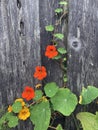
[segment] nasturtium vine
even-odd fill
[[[95,86],[91,86],[83,87],[79,97],[70,90],[67,86],[68,77],[67,76],[67,63],[66,65],[67,57],[67,51],[65,47],[66,46],[60,46],[61,41],[63,43],[64,38],[64,34],[56,30],[60,30],[56,28],[60,27],[60,26],[63,19],[64,19],[68,12],[67,7],[68,3],[67,0],[63,0],[59,2],[59,7],[54,10],[54,12],[59,18],[55,23],[54,25],[50,24],[45,26],[45,29],[47,33],[51,33],[52,37],[52,39],[50,39],[50,44],[47,45],[45,49],[44,55],[47,59],[48,60],[52,60],[57,61],[53,63],[58,63],[61,68],[63,76],[62,77],[62,84],[61,86],[59,85],[55,82],[54,81],[50,82],[44,82],[44,80],[48,75],[48,71],[45,66],[41,65],[36,65],[34,73],[32,74],[33,76],[38,82],[35,86],[25,86],[23,91],[21,95],[21,97],[17,98],[13,103],[9,105],[5,111],[0,113],[0,130],[10,129],[15,127],[22,121],[30,120],[34,126],[34,130],[48,130],[48,128],[55,130],[64,130],[63,126],[62,125],[58,123],[54,128],[53,124],[55,119],[57,115],[61,115],[66,118],[70,115],[73,119],[76,126],[77,130],[81,130],[81,125],[83,129],[84,130],[98,130],[98,112],[94,113],[86,112],[84,112],[85,108],[84,107],[92,102],[97,102],[94,100],[97,100],[98,96],[98,90]],[[84,108],[83,109],[83,113],[81,108],[80,112],[76,114],[75,118],[74,113],[78,105]]]

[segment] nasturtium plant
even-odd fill
[[[54,30],[54,26],[52,25],[49,25],[45,26],[46,31],[49,31],[50,32]]]
[[[59,86],[56,86],[58,85],[54,82],[49,82],[51,83],[47,83],[44,88],[44,89],[46,96],[51,97],[53,97],[57,92],[59,88]]]
[[[61,33],[58,33],[54,34],[54,36],[55,38],[63,40],[64,36],[65,35]]]
[[[56,128],[56,130],[63,130],[62,126],[61,125],[60,123]]]
[[[87,88],[84,88],[83,86],[82,91],[80,96],[80,100],[79,103],[85,105],[90,103],[95,99],[98,97],[98,88],[97,88],[93,86],[87,86]]]
[[[59,54],[53,58],[51,58],[57,60],[62,58],[63,57]]]
[[[78,118],[81,122],[83,129],[84,130],[98,130],[98,120],[96,120],[96,115],[93,114],[89,112],[81,112],[77,114],[77,120]]]
[[[35,96],[34,100],[36,100],[36,101],[42,98],[43,94],[44,93],[40,90],[36,90],[35,92]]]
[[[71,92],[68,88],[59,88],[58,92],[50,99],[53,106],[53,108],[55,111],[59,111],[61,113],[65,116],[69,116],[74,110],[75,109],[78,102],[77,99],[76,95]]]
[[[67,82],[68,80],[67,76],[68,75],[64,74],[63,79],[64,82]]]
[[[59,13],[63,12],[63,9],[61,8],[57,8],[56,10],[55,8],[55,13]]]
[[[14,113],[18,113],[22,108],[22,107],[21,103],[17,101],[18,102],[14,102],[13,106],[12,104],[12,109]]]
[[[45,26],[45,30],[50,34],[49,32],[51,32],[51,39],[48,39],[49,44],[47,45],[47,40],[45,44],[46,46],[45,50],[44,55],[47,59],[49,62],[47,62],[49,65],[50,60],[52,60],[52,63],[57,63],[57,65],[62,68],[61,69],[62,74],[60,73],[61,77],[60,82],[61,80],[61,85],[58,86],[57,81],[55,82],[53,81],[49,82],[47,77],[50,72],[50,69],[48,72],[47,67],[46,67],[42,65],[37,65],[33,74],[33,78],[35,78],[37,83],[37,85],[33,86],[26,86],[21,94],[21,97],[15,100],[13,104],[10,104],[7,108],[4,113],[0,112],[0,130],[7,130],[16,127],[20,121],[20,120],[23,121],[30,120],[34,126],[34,130],[48,130],[48,126],[50,129],[59,130],[64,130],[63,126],[57,122],[55,122],[59,124],[55,125],[54,123],[57,116],[63,116],[66,120],[66,116],[70,116],[73,120],[78,130],[82,129],[79,127],[82,126],[83,130],[98,130],[98,112],[91,113],[89,112],[82,112],[82,110],[86,109],[86,105],[93,102],[97,104],[96,100],[94,99],[98,98],[98,88],[97,88],[93,86],[87,86],[87,88],[83,88],[81,93],[80,96],[80,100],[78,101],[79,98],[68,88],[67,83],[68,79],[67,72],[67,51],[65,47],[61,47],[60,45],[63,44],[64,35],[62,32],[58,32],[58,30],[61,30],[60,27],[63,19],[68,17],[65,17],[68,11],[67,8],[67,4],[68,4],[67,0],[61,0],[59,3],[60,7],[56,8],[54,11],[59,19],[56,19],[53,26],[52,24]],[[78,106],[82,105],[81,106],[80,112],[76,114],[75,111]],[[52,70],[50,77],[54,71],[52,68],[53,72]],[[57,78],[60,75],[56,74]]]
[[[57,49],[60,54],[66,54],[67,52],[67,50],[65,48],[61,47],[60,47]]]
[[[65,1],[60,1],[59,4],[62,5],[66,5],[69,4]]]
[[[50,122],[51,112],[50,107],[48,99],[47,101],[43,101],[31,107],[31,114],[30,118],[34,125],[35,125],[34,130],[47,130],[48,127]]]
[[[11,116],[8,121],[8,126],[11,128],[16,127],[18,124],[18,117],[15,116]]]

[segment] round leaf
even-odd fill
[[[56,93],[57,92],[59,87],[57,86],[55,82],[50,82],[52,83],[47,83],[44,88],[45,94],[49,97],[53,97]]]
[[[96,119],[96,115],[93,114],[88,112],[81,112],[79,113],[78,113],[76,117],[77,117],[77,120],[78,118],[81,122],[83,129],[84,130],[98,130],[98,123]]]
[[[45,26],[46,31],[53,31],[54,30],[54,26],[52,25],[47,25],[49,26]]]
[[[36,90],[35,92],[35,96],[34,100],[39,100],[42,96],[43,94],[41,90]]]
[[[15,116],[11,116],[9,119],[8,125],[10,128],[15,127],[18,125],[18,118]]]
[[[98,88],[97,88],[93,86],[88,86],[87,88],[83,88],[81,94],[80,98],[81,96],[81,101],[79,101],[80,104],[84,104],[85,105],[90,103],[95,99],[98,97]]]
[[[58,47],[58,52],[61,54],[66,54],[67,52],[65,48],[60,47],[59,49]]]
[[[12,105],[12,109],[14,113],[19,113],[19,112],[22,108],[22,107],[21,103],[17,101],[18,102],[16,102]]]
[[[50,122],[51,113],[49,105],[49,102],[47,101],[43,101],[45,102],[42,102],[33,106],[32,107],[30,111],[31,114],[30,117],[31,120],[35,126],[34,130],[47,130],[48,127]]]
[[[55,37],[62,40],[64,38],[64,34],[58,33],[53,35],[55,36],[53,37]]]
[[[77,104],[77,99],[76,95],[73,94],[69,89],[65,88],[60,88],[56,94],[51,98],[51,102],[53,106],[53,109],[60,112],[61,113],[66,116],[69,116],[74,110]]]

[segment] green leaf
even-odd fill
[[[60,47],[60,48],[57,49],[60,54],[66,54],[67,52],[65,48]]]
[[[0,125],[1,125],[5,122],[7,115],[7,113],[5,113],[0,119]]]
[[[50,32],[54,30],[54,26],[52,25],[47,25],[49,26],[45,26],[46,31],[50,31]]]
[[[13,114],[8,112],[6,112],[0,119],[0,125],[1,125],[9,119]]]
[[[69,4],[65,1],[60,1],[59,4],[62,5],[66,5]]]
[[[67,77],[63,77],[63,81],[66,82],[68,81],[68,78]]]
[[[46,96],[51,97],[53,97],[55,95],[59,88],[56,84],[55,82],[50,82],[52,83],[47,83],[44,88],[44,89]]]
[[[53,35],[55,36],[53,37],[55,37],[62,40],[64,38],[64,34],[58,33]]]
[[[95,99],[98,97],[98,88],[97,88],[93,86],[88,86],[87,88],[83,88],[81,94],[81,99],[82,97],[81,101],[79,101],[80,104],[84,104],[85,105],[90,103]]]
[[[9,119],[8,125],[10,128],[15,127],[18,125],[18,118],[15,116],[11,116]]]
[[[56,128],[56,130],[63,130],[62,126],[61,125],[60,123]]]
[[[63,12],[63,9],[61,8],[57,8],[56,10],[55,8],[55,13],[59,13]]]
[[[38,100],[43,96],[43,92],[40,90],[35,90],[35,96],[34,100]]]
[[[98,130],[98,122],[96,120],[96,115],[93,114],[88,112],[81,112],[79,113],[78,113],[76,117],[77,117],[77,120],[78,118],[81,122],[83,129],[84,130]]]
[[[68,75],[64,74],[63,79],[64,82],[67,82],[68,80],[67,76]]]
[[[51,102],[53,106],[54,110],[58,111],[63,114],[63,115],[68,116],[73,112],[77,104],[77,99],[76,95],[75,95],[67,88],[59,88],[58,92],[51,98]]]
[[[32,107],[31,111],[30,109],[31,116],[30,114],[30,118],[34,125],[35,125],[34,130],[47,130],[48,127],[50,122],[51,113],[49,105],[49,101],[47,100],[48,101],[44,101],[40,103],[33,106]]]
[[[19,112],[22,108],[21,102],[17,102],[19,101],[15,102],[12,106],[12,109],[14,113],[19,113]]]
[[[53,59],[57,60],[61,58],[61,55],[59,53],[58,55],[52,58]]]

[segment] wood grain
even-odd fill
[[[97,87],[98,87],[98,47],[98,36],[97,38],[98,32],[98,28],[97,24],[98,20],[98,10],[97,12],[98,5],[98,1],[96,0],[95,1],[89,0],[69,0],[69,21],[68,44],[68,72],[69,86],[74,92],[79,94],[80,90],[81,92],[82,87],[85,87],[89,85],[93,85]]]

